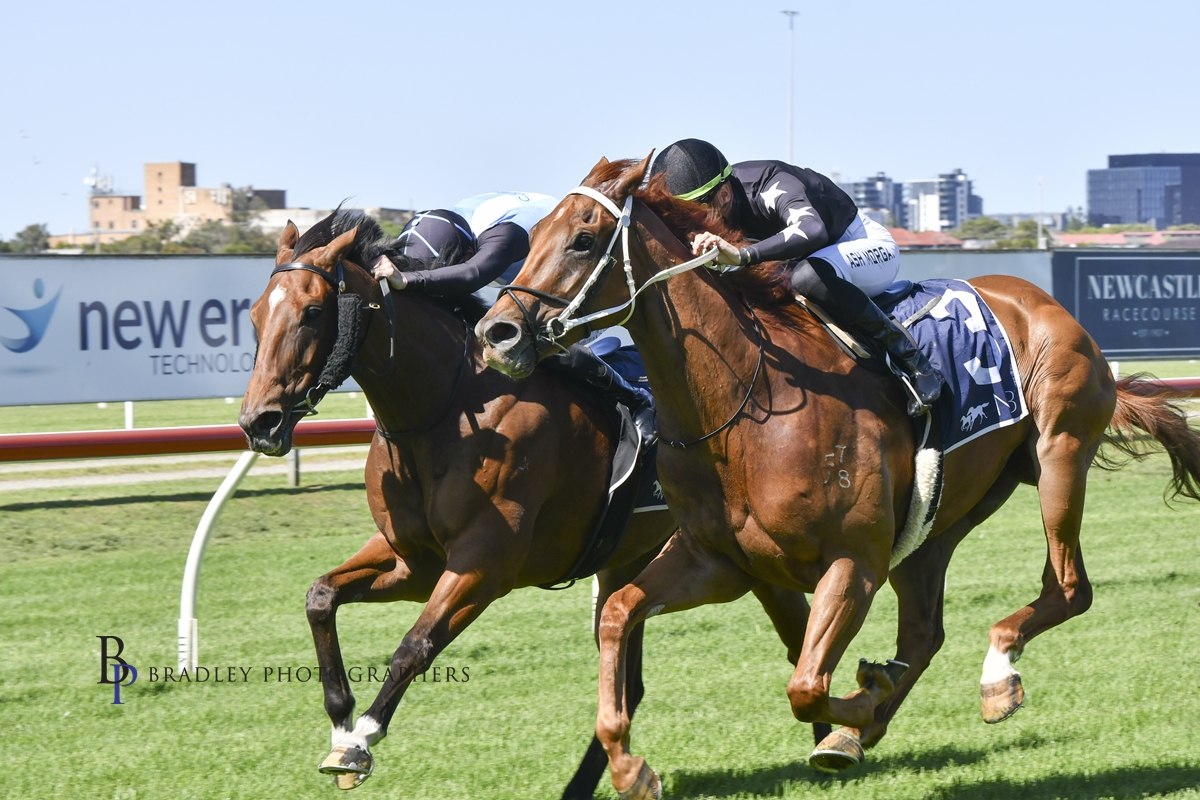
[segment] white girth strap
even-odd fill
[[[612,200],[590,187],[580,186],[566,193],[582,195],[594,200],[612,214],[618,223],[604,255],[577,294],[560,315],[553,320],[553,327],[549,332],[551,339],[557,339],[573,328],[585,325],[628,308],[628,312],[620,321],[612,324],[623,325],[633,314],[636,304],[636,297],[650,285],[714,261],[719,251],[715,247],[696,258],[657,273],[639,288],[634,282],[628,238],[633,200],[632,194],[626,198],[623,209],[619,209]],[[573,318],[610,261],[618,236],[621,240],[624,271],[630,299],[621,305],[601,310],[577,319]]]

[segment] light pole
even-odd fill
[[[793,162],[793,122],[794,116],[793,112],[794,94],[794,19],[800,12],[792,10],[785,10],[781,12],[788,17],[789,23],[789,72],[788,95],[788,133],[787,160],[789,164]]]

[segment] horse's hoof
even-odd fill
[[[659,800],[662,796],[662,784],[654,770],[649,767],[647,763],[643,761],[639,774],[632,785],[624,791],[617,792],[620,800]]]
[[[1024,704],[1025,696],[1019,673],[1013,673],[1003,680],[981,686],[982,715],[985,722],[991,724],[1001,722],[1014,714]]]
[[[336,746],[318,768],[320,773],[333,775],[335,787],[346,790],[355,788],[363,783],[373,770],[373,759],[368,751],[349,744],[341,744]]]
[[[858,765],[865,759],[864,752],[859,739],[842,728],[833,732],[819,743],[808,759],[809,766],[824,773],[837,773]]]
[[[367,776],[359,773],[339,773],[332,775],[335,788],[342,790],[348,790],[353,789],[362,784],[365,780]]]

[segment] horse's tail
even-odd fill
[[[1131,459],[1142,460],[1152,453],[1144,445],[1146,434],[1163,446],[1172,464],[1171,499],[1183,496],[1200,501],[1200,435],[1189,426],[1187,414],[1173,402],[1184,397],[1180,393],[1144,374],[1135,374],[1117,381],[1117,401],[1111,424],[1104,436],[1105,443],[1125,457],[1115,456],[1102,450],[1097,456],[1095,464],[1104,469],[1117,469]],[[1136,433],[1135,429],[1142,431],[1145,435]]]

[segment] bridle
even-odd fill
[[[560,348],[559,340],[575,327],[588,326],[600,319],[629,309],[619,322],[609,323],[609,326],[620,326],[630,319],[636,307],[637,295],[652,285],[701,266],[707,266],[716,259],[719,251],[715,247],[691,260],[658,272],[638,288],[633,275],[629,242],[633,196],[628,195],[621,210],[611,199],[590,187],[580,186],[566,193],[585,196],[595,201],[613,215],[618,222],[605,252],[574,299],[569,300],[525,286],[511,284],[502,288],[499,295],[508,295],[520,309],[534,338]],[[617,262],[612,253],[619,238],[621,242],[626,285],[630,296],[624,303],[579,317],[575,315],[591,298],[593,291],[601,285],[608,272]],[[521,292],[534,296],[553,307],[563,307],[564,311],[540,327],[514,293]]]
[[[595,201],[615,217],[618,223],[604,254],[575,297],[569,300],[525,286],[510,284],[501,289],[499,296],[508,295],[521,312],[531,335],[536,340],[563,349],[559,340],[574,328],[582,326],[589,330],[592,322],[628,309],[624,317],[611,325],[621,326],[633,316],[638,295],[652,285],[703,266],[719,272],[725,272],[714,263],[719,251],[714,247],[693,259],[657,272],[638,288],[633,275],[629,242],[633,196],[629,194],[620,210],[610,198],[589,187],[580,186],[566,193],[585,196]],[[629,301],[579,317],[574,316],[590,299],[596,287],[603,284],[603,279],[617,260],[611,255],[619,237],[622,244],[623,263]],[[758,360],[746,394],[736,411],[718,428],[693,440],[685,441],[673,440],[660,435],[659,441],[676,448],[685,448],[705,441],[729,428],[744,410],[749,401],[762,370],[765,354],[763,333],[758,319],[752,307],[743,301],[753,321],[757,338]],[[554,307],[563,307],[563,312],[540,326],[517,296],[517,292],[529,294]]]
[[[374,303],[362,303],[361,296],[346,292],[343,261],[339,259],[336,265],[336,278],[327,271],[307,262],[288,262],[275,267],[270,276],[283,272],[302,271],[317,275],[337,290],[339,311],[344,297],[360,304],[362,310],[380,311],[381,305]],[[417,428],[403,431],[385,431],[376,419],[376,430],[385,439],[392,441],[396,438],[426,432],[444,420],[453,406],[466,371],[471,341],[471,327],[466,321],[460,317],[465,329],[463,358],[449,399],[446,406],[433,421]],[[389,375],[394,367],[396,320],[393,294],[386,279],[380,279],[379,283],[389,323],[389,351],[387,365],[382,369],[369,368],[376,376]],[[293,407],[291,414],[317,416],[316,406],[328,392],[341,383],[331,384],[324,380],[323,374],[306,394],[303,402]],[[344,335],[339,325],[337,336]],[[350,374],[359,371],[355,368]]]

